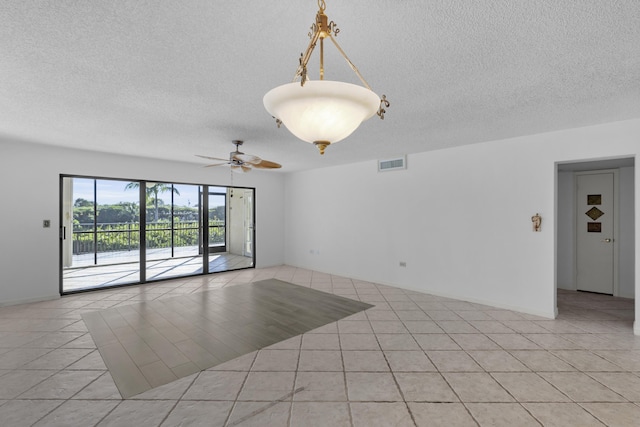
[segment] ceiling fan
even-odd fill
[[[235,140],[231,142],[237,147],[235,151],[231,152],[228,160],[220,158],[212,157],[201,155],[195,155],[198,157],[213,160],[221,161],[221,163],[216,163],[207,165],[203,167],[209,167],[225,165],[231,167],[232,171],[242,173],[250,172],[252,168],[263,169],[274,169],[281,168],[280,164],[266,160],[264,160],[257,156],[245,154],[239,151],[239,147],[245,142],[241,140]]]

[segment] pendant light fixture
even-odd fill
[[[299,64],[292,83],[281,85],[268,92],[263,99],[264,107],[276,120],[278,127],[283,123],[291,133],[302,140],[318,146],[321,155],[326,147],[347,137],[358,128],[361,123],[376,114],[384,120],[385,109],[390,105],[385,96],[380,97],[373,92],[358,70],[335,40],[339,30],[333,21],[329,22],[325,13],[326,5],[324,0],[318,0],[319,11],[311,28],[309,45],[299,59]],[[336,81],[324,80],[324,42],[326,38],[330,39],[365,87]],[[307,64],[318,42],[320,46],[320,67],[319,80],[310,81],[307,74]]]

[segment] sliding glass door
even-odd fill
[[[254,189],[219,187],[195,184],[63,176],[61,180],[61,294],[66,293],[129,284],[145,283],[165,279],[254,267],[253,239]]]
[[[63,279],[63,290],[67,292],[98,287],[140,282],[140,239],[138,194],[126,191],[126,182],[115,180],[63,177],[62,182],[62,215],[61,228]]]

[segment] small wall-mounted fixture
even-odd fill
[[[541,230],[541,224],[542,220],[541,216],[537,213],[535,215],[531,217],[531,219],[533,226],[533,231],[536,232],[540,232]]]
[[[43,220],[43,228],[50,228],[51,225],[51,221],[49,220]]]

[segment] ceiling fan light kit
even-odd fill
[[[310,41],[306,51],[299,57],[299,64],[292,83],[281,85],[268,92],[263,99],[265,109],[275,118],[278,125],[284,124],[290,132],[300,139],[317,146],[322,155],[326,147],[347,137],[357,129],[361,123],[376,114],[383,120],[389,104],[385,95],[379,96],[373,92],[358,70],[335,40],[339,30],[333,21],[329,22],[325,13],[326,5],[324,0],[318,0],[319,11],[309,33]],[[343,82],[324,80],[324,38],[330,39],[365,87]],[[307,72],[307,64],[318,42],[320,46],[320,80],[310,81]],[[300,78],[300,83],[295,82]]]

